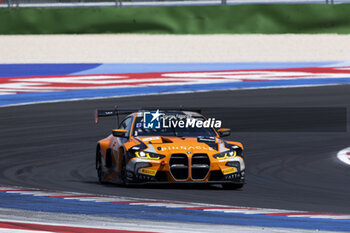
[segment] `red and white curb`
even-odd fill
[[[337,157],[339,160],[346,164],[350,165],[350,147],[346,148],[338,152]]]
[[[109,229],[99,228],[95,228],[79,226],[68,225],[46,224],[41,224],[28,222],[8,221],[0,221],[0,232],[28,232],[32,233],[37,232],[51,232],[66,233],[70,232],[79,233],[124,233],[122,232],[129,233],[149,233],[152,231],[141,231],[125,230]]]
[[[43,196],[51,198],[58,198],[76,200],[90,202],[124,203],[130,205],[138,205],[154,207],[175,208],[194,210],[198,210],[210,212],[237,213],[241,214],[254,215],[258,214],[270,216],[282,216],[294,218],[310,218],[333,219],[337,219],[350,220],[350,215],[327,213],[321,213],[304,211],[273,209],[263,208],[247,207],[233,206],[185,202],[161,200],[157,200],[125,197],[111,196],[88,194],[78,193],[72,192],[46,191],[34,189],[25,189],[18,187],[8,187],[0,186],[0,192],[15,193],[24,195]]]
[[[216,224],[194,223],[176,222],[154,221],[138,219],[135,220],[122,218],[114,218],[73,214],[61,214],[45,212],[0,208],[0,233],[4,232],[19,233],[50,232],[74,233],[87,232],[93,233],[97,232],[106,233],[115,233],[124,232],[129,233],[133,232],[138,233],[149,232],[178,233],[216,233],[220,230],[220,233],[230,233],[234,232],[245,233],[264,233],[268,232],[275,233],[314,233],[314,230],[268,227],[246,226]],[[328,231],[321,231],[324,233],[331,233]]]
[[[20,77],[4,77],[0,79],[0,95],[16,94],[21,93],[52,92],[63,91],[81,90],[102,89],[116,88],[153,86],[176,85],[184,85],[205,84],[235,82],[260,81],[293,80],[308,79],[326,79],[349,78],[350,74],[350,67],[323,67],[301,68],[277,69],[236,70],[218,71],[202,71],[180,72],[162,72],[140,73],[116,74],[99,74],[77,75],[42,76]]]

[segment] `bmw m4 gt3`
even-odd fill
[[[100,117],[115,116],[119,119],[119,115],[126,115],[117,129],[113,129],[111,135],[97,142],[96,155],[96,166],[98,178],[101,183],[107,182],[122,183],[126,185],[135,184],[160,183],[208,183],[221,184],[225,188],[230,188],[234,189],[243,187],[245,178],[245,164],[243,154],[243,147],[241,143],[222,139],[224,137],[230,135],[230,129],[220,128],[215,130],[215,127],[220,126],[220,122],[212,119],[207,119],[197,111],[165,110],[96,110],[95,115],[96,124]]]

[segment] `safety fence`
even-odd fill
[[[0,0],[0,7],[4,8],[25,7],[94,7],[115,6],[119,7],[124,6],[174,6],[197,5],[224,5],[247,4],[335,4],[350,3],[350,0]]]

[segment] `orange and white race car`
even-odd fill
[[[242,188],[245,180],[245,164],[243,156],[243,145],[238,142],[222,140],[222,137],[230,135],[230,129],[219,128],[217,131],[214,126],[220,125],[201,115],[199,111],[167,110],[95,110],[95,121],[98,122],[99,117],[116,116],[119,120],[119,115],[127,115],[120,124],[118,128],[112,130],[112,134],[97,142],[96,155],[96,166],[98,178],[101,183],[108,182],[130,184],[165,183],[208,183],[221,184],[225,188]]]

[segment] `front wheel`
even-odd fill
[[[239,184],[231,183],[226,183],[222,184],[223,189],[232,190],[240,189],[243,188],[244,184],[243,183]]]
[[[121,179],[124,185],[127,186],[128,186],[129,182],[128,184],[126,173],[126,158],[125,153],[122,158],[121,171]]]
[[[96,155],[96,168],[97,172],[98,180],[100,183],[104,183],[103,176],[104,176],[102,168],[102,155],[100,151],[98,151]]]

